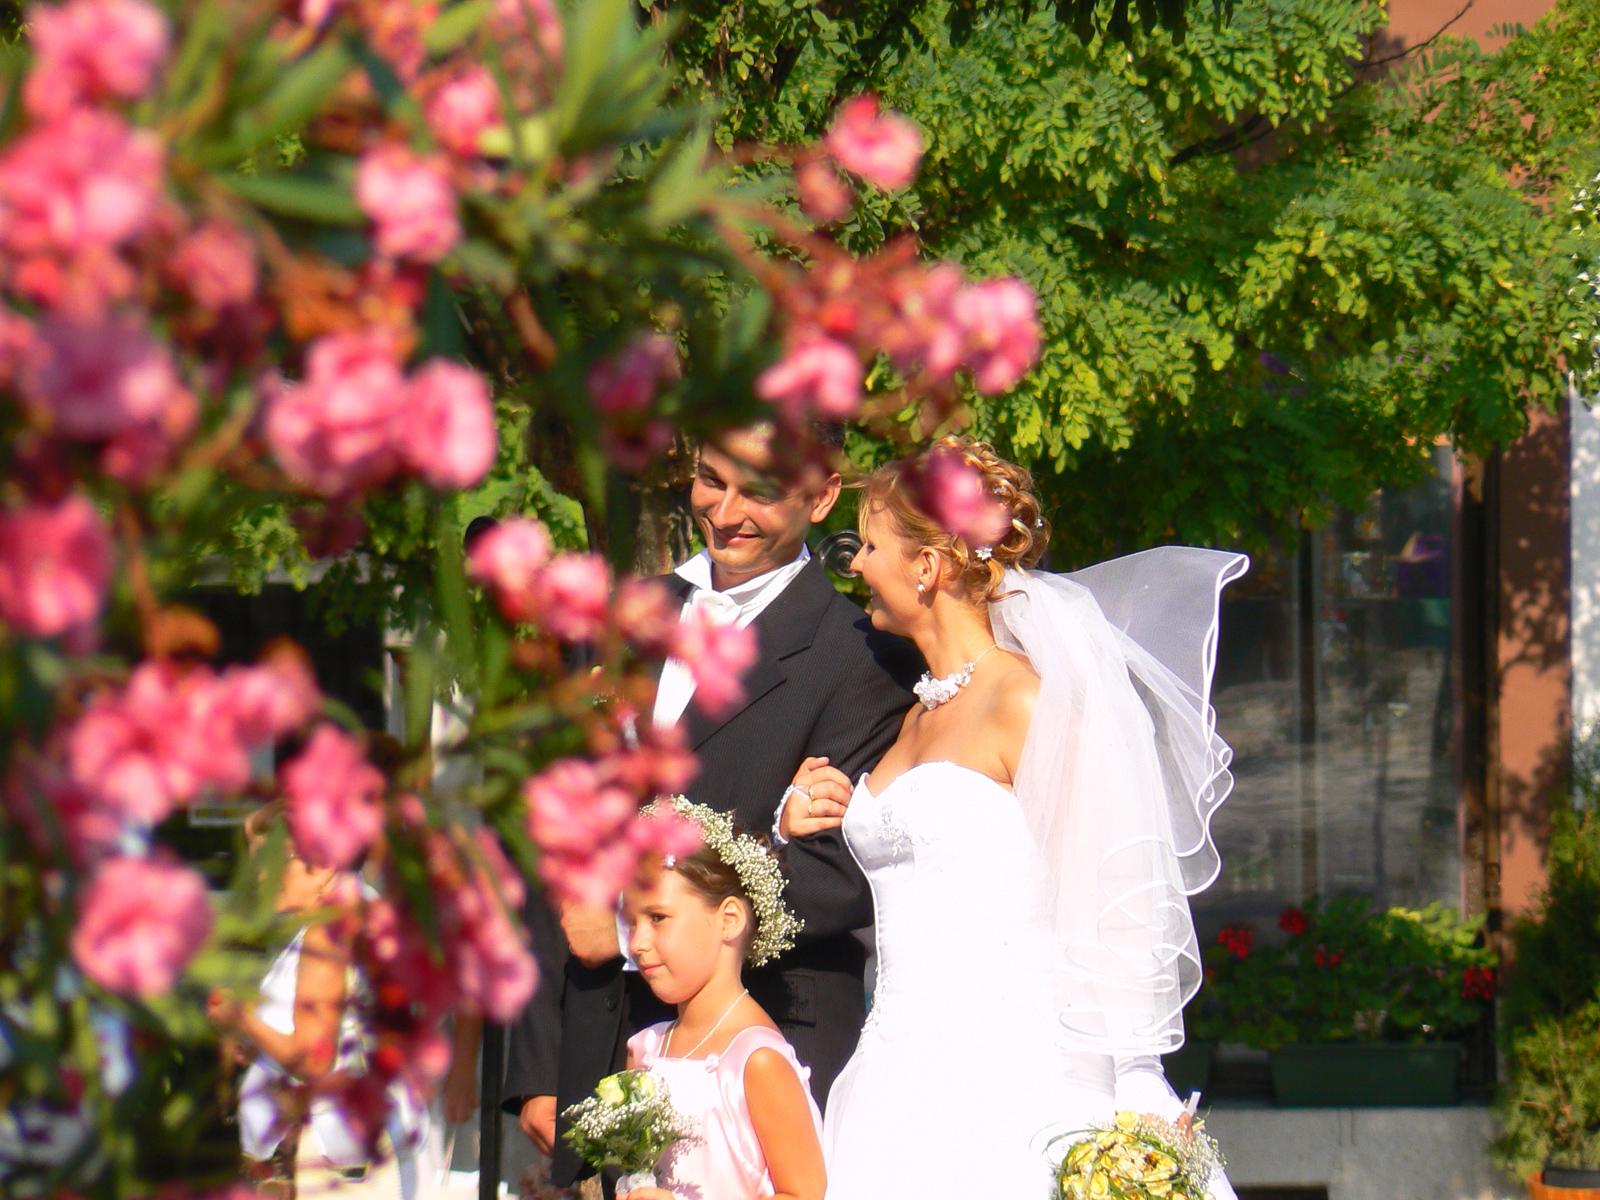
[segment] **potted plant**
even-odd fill
[[[1480,919],[1465,920],[1447,906],[1377,909],[1365,897],[1345,896],[1285,909],[1278,919],[1282,938],[1258,945],[1253,928],[1243,925],[1226,926],[1205,953],[1209,991],[1200,1025],[1224,1039],[1268,1050],[1275,1099],[1281,1104],[1338,1106],[1448,1104],[1455,1100],[1461,1048],[1457,1038],[1478,1021],[1495,993],[1494,955],[1482,943]]]
[[[1507,981],[1499,1029],[1505,1067],[1497,1101],[1505,1132],[1494,1148],[1497,1162],[1515,1176],[1527,1179],[1533,1200],[1600,1200],[1600,816],[1565,809],[1556,814],[1547,856],[1548,883],[1534,910],[1511,928],[1509,938],[1514,969]]]

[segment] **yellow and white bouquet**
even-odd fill
[[[1185,1125],[1126,1111],[1117,1113],[1110,1123],[1060,1137],[1056,1141],[1071,1139],[1056,1169],[1056,1200],[1209,1200],[1209,1180],[1224,1164],[1217,1142],[1205,1133],[1202,1121]]]
[[[647,1070],[629,1069],[600,1079],[593,1095],[565,1110],[563,1116],[571,1123],[564,1136],[588,1164],[597,1168],[616,1167],[624,1173],[618,1185],[619,1192],[655,1185],[654,1170],[666,1150],[678,1141],[696,1136],[694,1124],[673,1108],[666,1083]]]

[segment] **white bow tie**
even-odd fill
[[[725,593],[709,589],[695,588],[689,602],[691,607],[704,611],[709,619],[716,624],[731,624],[737,621],[743,613],[743,605]]]

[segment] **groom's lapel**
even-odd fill
[[[813,557],[781,594],[751,622],[758,639],[758,658],[741,679],[743,695],[741,702],[716,718],[707,717],[691,702],[685,717],[684,728],[690,748],[695,749],[751,705],[784,682],[788,674],[783,660],[812,645],[818,626],[831,601],[834,591],[818,558]]]

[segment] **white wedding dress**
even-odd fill
[[[1079,1129],[1113,1114],[1112,1059],[1059,1050],[1051,990],[1039,968],[1049,954],[1050,933],[1038,909],[1041,864],[1013,794],[987,776],[952,763],[916,765],[874,797],[862,779],[845,814],[844,836],[873,889],[879,971],[872,1009],[856,1051],[831,1090],[825,1121],[828,1200],[883,1200],[887,1197],[1044,1199],[1052,1193],[1046,1145],[1051,1132]]]
[[[1148,552],[1070,576],[1007,572],[1008,596],[990,609],[997,643],[1026,657],[1040,676],[1040,689],[1012,791],[981,772],[947,761],[918,763],[873,794],[863,777],[848,804],[842,832],[874,895],[878,983],[858,1048],[832,1088],[823,1123],[829,1199],[1046,1200],[1053,1193],[1051,1142],[1130,1109],[1174,1120],[1184,1108],[1161,1074],[1159,1055],[1182,1045],[1182,1009],[1199,985],[1200,963],[1187,898],[1213,881],[1219,863],[1208,825],[1231,785],[1228,747],[1216,736],[1209,698],[1220,590],[1246,566],[1241,556],[1179,547]],[[1234,1192],[1220,1173],[1209,1182],[1213,1200],[1231,1200]]]

